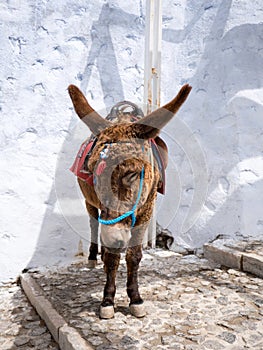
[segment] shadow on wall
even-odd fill
[[[83,198],[78,188],[76,178],[69,170],[74,160],[81,143],[88,137],[90,133],[88,129],[84,124],[80,122],[75,127],[77,116],[73,112],[73,118],[68,135],[62,147],[58,158],[54,184],[53,185],[47,202],[48,208],[45,214],[35,251],[30,261],[27,266],[27,268],[45,265],[52,265],[67,261],[72,259],[76,253],[82,254],[83,250],[87,251],[90,233],[88,216],[85,209]],[[81,90],[86,93],[89,83],[91,77],[92,69],[95,65],[99,72],[105,105],[108,110],[115,103],[125,99],[121,79],[118,68],[116,55],[114,49],[110,32],[110,26],[115,25],[126,27],[132,35],[141,36],[144,28],[144,20],[139,16],[127,13],[118,8],[112,8],[107,4],[102,6],[102,8],[98,21],[94,22],[90,33],[92,42],[91,48],[89,54],[81,79]],[[83,246],[79,245],[80,237],[82,242]],[[64,98],[69,98],[66,94]]]
[[[262,46],[263,24],[242,24],[224,32],[233,0],[222,1],[217,9],[209,34],[205,39],[204,51],[195,73],[191,80],[191,84],[194,88],[191,94],[191,102],[192,108],[188,111],[188,115],[184,115],[184,120],[189,123],[199,139],[206,154],[209,173],[208,199],[200,213],[200,220],[187,232],[178,232],[178,228],[183,227],[185,215],[179,215],[186,207],[180,206],[177,215],[169,227],[170,231],[179,235],[181,240],[191,247],[199,247],[214,236],[221,232],[231,235],[241,231],[241,218],[243,214],[243,204],[244,200],[239,181],[238,172],[233,184],[227,175],[241,162],[248,157],[262,156],[262,152],[256,147],[249,147],[249,152],[242,152],[241,147],[246,147],[240,137],[240,126],[244,117],[254,123],[255,119],[251,118],[251,111],[245,117],[237,107],[235,102],[239,91],[250,89],[258,89],[263,87],[263,74],[262,67],[263,63]],[[207,9],[202,5],[188,25],[182,30],[170,30],[164,31],[163,39],[177,44],[189,40],[188,36],[193,30],[199,19]],[[226,198],[222,203],[218,203],[218,198],[210,195],[217,190],[222,179],[227,184],[223,189],[226,193]],[[257,104],[250,101],[257,111],[257,119],[261,116]],[[262,118],[260,118],[261,130],[263,126]],[[191,201],[187,208],[191,210]],[[233,185],[237,190],[232,192]],[[213,215],[206,215],[207,211]]]
[[[208,195],[218,186],[218,179],[228,173],[242,158],[242,154],[237,154],[237,131],[238,115],[228,104],[238,91],[245,89],[253,89],[262,87],[263,77],[263,60],[262,53],[257,51],[261,46],[263,34],[263,24],[247,24],[235,27],[224,34],[225,25],[229,16],[232,0],[222,0],[217,10],[210,33],[206,40],[206,44],[202,58],[191,83],[194,89],[191,95],[191,109],[185,117],[193,129],[199,131],[199,120],[195,120],[196,110],[202,117],[206,125],[205,138],[202,143],[207,155],[211,181]],[[56,174],[56,179],[48,199],[48,209],[44,218],[36,249],[28,267],[43,265],[47,264],[51,265],[72,257],[78,250],[79,235],[84,238],[84,250],[89,241],[89,229],[88,220],[83,203],[76,204],[81,201],[74,176],[68,170],[75,156],[80,144],[88,135],[88,130],[83,126],[79,126],[71,131],[62,148]],[[132,35],[143,35],[144,22],[142,17],[127,13],[118,8],[114,8],[104,5],[98,21],[94,22],[91,32],[92,44],[82,77],[81,88],[85,93],[88,87],[92,70],[95,64],[100,74],[101,84],[104,96],[104,101],[107,108],[115,102],[124,99],[123,89],[110,32],[110,25],[127,27]],[[163,39],[175,43],[182,43],[189,39],[189,35],[206,10],[203,4],[184,30],[163,30]],[[199,246],[207,240],[206,233],[210,225],[208,220],[204,227],[199,228],[195,226],[182,237],[188,245]],[[235,199],[236,207],[232,218],[238,227],[242,208],[242,202]],[[216,209],[222,221],[222,209],[228,217],[229,206],[225,205]],[[178,236],[176,217],[171,226],[171,231]],[[229,118],[234,122],[222,127],[223,118]],[[211,223],[220,227],[216,212]],[[64,217],[58,208],[58,204],[63,207]],[[217,158],[214,166],[209,160]],[[193,238],[198,228],[198,238]],[[66,225],[65,216],[67,221],[71,225]],[[215,114],[215,103],[217,106]],[[75,114],[73,120],[76,120]]]
[[[91,34],[92,44],[83,74],[83,79],[80,87],[85,91],[87,90],[93,67],[96,66],[100,74],[100,82],[102,87],[104,102],[107,110],[118,102],[124,100],[124,93],[120,74],[118,69],[117,58],[115,53],[110,31],[110,27],[113,25],[129,29],[130,35],[135,37],[142,36],[144,31],[144,21],[142,17],[127,13],[116,7],[112,8],[107,4],[102,6],[102,9],[98,21],[94,22],[91,29]]]

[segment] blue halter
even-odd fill
[[[101,219],[101,217],[98,218],[99,223],[106,225],[112,225],[117,223],[130,216],[132,217],[132,225],[131,225],[133,228],[136,222],[136,217],[135,212],[137,208],[142,192],[143,187],[144,175],[144,168],[142,168],[140,176],[140,182],[139,189],[136,201],[133,207],[130,211],[128,211],[125,213],[114,219],[106,220]]]

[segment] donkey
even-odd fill
[[[104,264],[104,270],[107,277],[102,302],[100,308],[100,317],[108,319],[114,317],[114,300],[116,289],[115,281],[121,253],[126,248],[127,280],[127,293],[130,300],[130,313],[137,317],[142,317],[146,314],[143,302],[139,292],[137,276],[140,262],[142,257],[142,246],[144,234],[150,219],[162,176],[158,160],[153,154],[153,144],[161,156],[164,168],[167,166],[168,154],[166,145],[158,135],[160,131],[172,118],[187,98],[192,88],[187,83],[180,90],[175,98],[162,107],[145,116],[139,116],[134,113],[136,106],[130,103],[133,107],[131,111],[127,112],[123,109],[116,109],[117,122],[105,119],[98,114],[89,104],[82,92],[75,85],[69,85],[68,90],[75,110],[79,117],[89,128],[93,134],[92,141],[88,141],[88,152],[82,170],[87,177],[83,179],[79,172],[78,183],[85,198],[87,211],[90,217],[91,237],[91,243],[89,253],[89,267],[95,267],[98,253],[98,227],[101,222],[101,257]]]

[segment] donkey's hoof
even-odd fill
[[[130,311],[132,315],[138,318],[144,317],[146,315],[146,311],[143,303],[141,304],[131,304],[130,307]]]
[[[100,318],[103,319],[110,319],[114,317],[114,308],[111,304],[110,306],[100,306]]]
[[[97,265],[97,260],[88,260],[88,263],[87,267],[90,268],[95,268]]]

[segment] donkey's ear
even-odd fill
[[[154,111],[148,115],[138,121],[132,125],[133,130],[137,137],[145,139],[154,138],[158,135],[160,131],[172,118],[176,113],[187,98],[192,88],[189,84],[185,84],[180,90],[176,97],[168,103],[162,107]]]
[[[79,89],[79,88],[74,85],[69,85],[68,90],[69,94],[73,103],[74,108],[79,117],[90,129],[95,135],[99,134],[101,131],[109,127],[111,124],[97,113],[89,104],[82,92]]]

